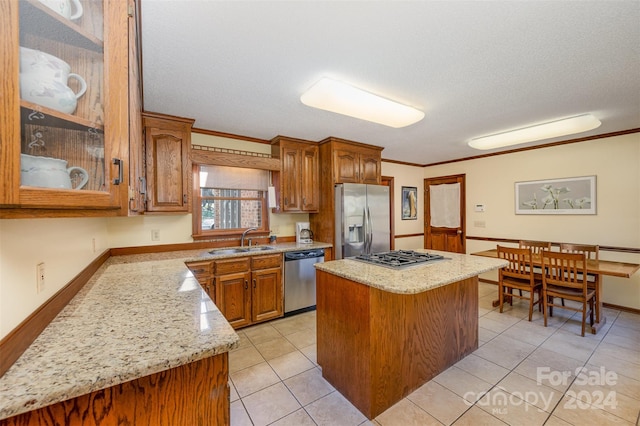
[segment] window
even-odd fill
[[[269,172],[265,170],[221,166],[203,165],[198,165],[194,177],[198,182],[198,190],[194,202],[194,238],[202,238],[217,236],[229,236],[238,235],[248,228],[253,227],[258,228],[257,232],[269,230],[266,196],[269,179]]]

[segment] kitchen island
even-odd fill
[[[447,259],[428,264],[397,270],[360,262],[352,259],[337,260],[316,265],[317,285],[317,357],[324,378],[366,416],[372,419],[478,347],[478,274],[506,266],[506,261],[430,250],[429,253],[443,254]]]

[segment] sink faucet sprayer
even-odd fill
[[[259,228],[254,227],[250,227],[252,228],[249,228],[242,233],[241,242],[241,247],[244,247],[244,245],[246,234],[250,232],[251,231],[255,231]]]

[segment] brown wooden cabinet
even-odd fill
[[[340,183],[381,184],[381,153],[383,148],[331,137],[319,142],[320,160],[320,208],[316,214],[310,216],[310,224],[316,240],[335,244],[335,210],[334,185]]]
[[[38,0],[5,0],[0,5],[0,73],[3,77],[3,87],[0,91],[0,162],[4,176],[0,188],[0,217],[55,216],[77,215],[79,210],[88,215],[108,215],[127,214],[122,208],[127,201],[130,97],[128,49],[135,34],[128,31],[136,9],[134,1],[106,0],[102,2],[83,2],[83,15],[74,21],[61,15]],[[64,74],[62,78],[45,73],[48,64],[59,65]]]
[[[333,138],[329,138],[321,142],[321,144],[326,143],[332,152],[332,165],[333,183],[350,183],[381,184],[381,152],[382,148],[370,146],[353,142],[343,141]]]
[[[216,303],[216,297],[215,284],[213,274],[213,261],[208,260],[206,261],[187,262],[186,265],[214,303]]]
[[[266,255],[259,255],[248,257],[225,259],[213,262],[214,278],[214,284],[216,291],[216,304],[225,317],[234,328],[239,328],[283,316],[282,253]]]
[[[191,147],[191,130],[194,120],[180,117],[170,116],[148,112],[143,112],[146,168],[146,189],[147,193],[146,212],[191,212],[191,192],[190,188],[191,174],[191,162],[189,154]]]
[[[274,254],[270,255],[256,256],[251,258],[252,274],[252,308],[251,317],[253,323],[265,321],[283,316],[283,291],[282,268],[282,254]]]
[[[281,159],[281,172],[274,174],[274,185],[278,193],[280,212],[294,213],[299,212],[310,213],[317,212],[319,208],[319,186],[318,182],[319,172],[319,151],[317,143],[279,136],[272,140],[272,156]]]
[[[110,425],[230,425],[229,354],[224,352],[210,357],[198,360],[143,377],[112,386],[5,419],[0,420],[0,426],[37,425],[82,425],[87,426]]]

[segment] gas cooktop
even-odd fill
[[[440,255],[422,252],[418,252],[411,250],[392,250],[392,251],[370,254],[363,254],[353,257],[353,259],[359,261],[395,269],[400,269],[412,266],[421,265],[427,263],[447,259]]]

